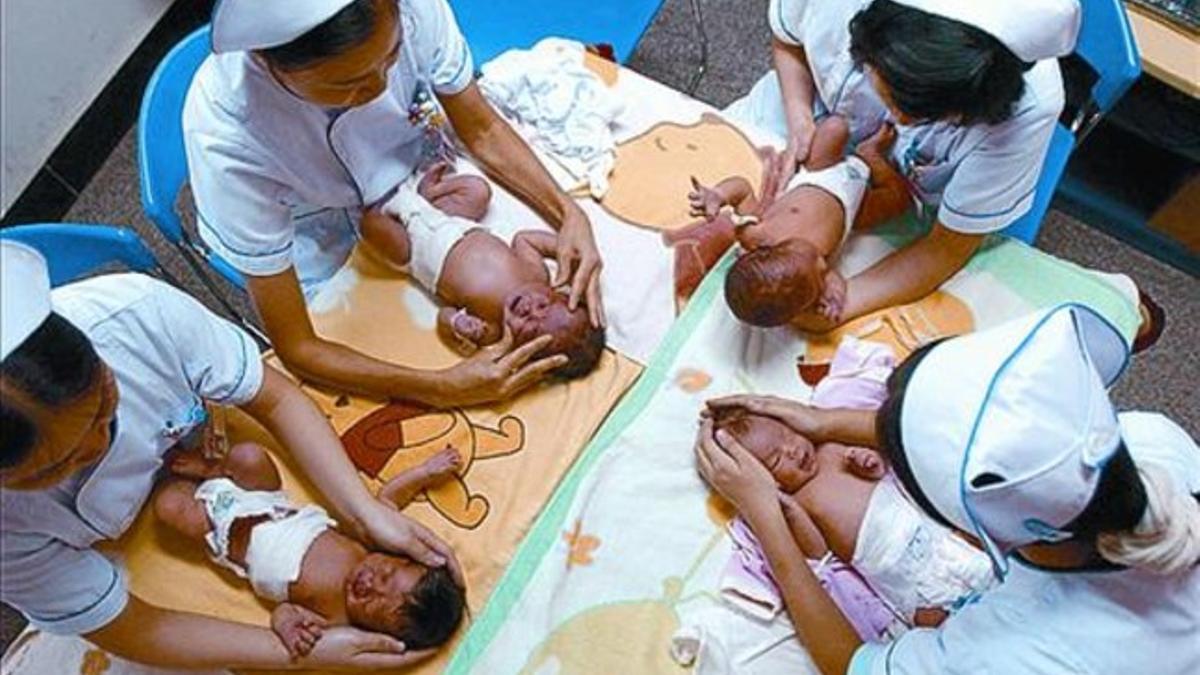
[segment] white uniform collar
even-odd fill
[[[286,44],[298,38],[331,18],[356,0],[219,0],[213,14],[211,35],[213,51],[217,53],[265,49]]]
[[[937,345],[916,368],[905,391],[900,421],[902,442],[914,479],[931,504],[956,526],[981,538],[1001,577],[1006,570],[1005,555],[1014,548],[1037,541],[1057,541],[1069,536],[1059,530],[1079,516],[1093,495],[1104,465],[1121,444],[1120,426],[1106,390],[1124,370],[1129,348],[1120,333],[1100,315],[1085,306],[1068,304]]]
[[[1081,10],[1077,0],[1008,0],[989,2],[985,0],[894,0],[899,4],[971,25],[993,36],[1024,61],[1031,62],[1064,56],[1074,50],[1081,23]]]
[[[23,343],[49,316],[51,312],[49,272],[46,261],[42,255],[31,247],[12,241],[0,241],[0,362],[6,358]]]

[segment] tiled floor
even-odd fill
[[[1200,372],[1200,281],[1136,251],[1057,211],[1049,213],[1037,245],[1045,251],[1092,268],[1128,274],[1166,309],[1169,324],[1159,344],[1137,359],[1114,394],[1121,408],[1159,410],[1176,420],[1194,437],[1200,437],[1200,395],[1195,394]],[[765,18],[767,0],[705,0],[705,26],[710,39],[708,69],[695,94],[721,107],[743,93],[768,67],[769,35]],[[171,249],[140,212],[133,132],[121,142],[67,216],[68,221],[126,224],[135,228],[150,241],[162,260],[199,297],[216,309],[212,296],[205,292]],[[699,62],[700,50],[688,0],[669,0],[641,41],[629,64],[639,71],[677,88],[687,88]],[[0,644],[7,645],[22,623],[21,619],[4,606]]]

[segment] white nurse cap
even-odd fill
[[[1081,22],[1081,10],[1077,0],[894,0],[899,4],[971,25],[995,37],[1023,61],[1030,62],[1065,56],[1074,50]]]
[[[46,319],[51,313],[50,286],[47,264],[42,255],[28,246],[11,241],[0,241],[0,362],[6,358],[23,343]]]
[[[355,0],[219,0],[213,12],[211,34],[213,51],[217,53],[265,49],[289,43],[331,18]]]
[[[1128,345],[1119,332],[1101,316],[1084,305],[1066,305],[938,344],[917,366],[904,393],[900,424],[903,449],[918,487],[936,510],[959,528],[981,538],[999,577],[1008,569],[1004,557],[1013,548],[1039,541],[1059,541],[1070,536],[1060,530],[1081,514],[1096,489],[1102,468],[1121,444],[1120,428],[1106,389],[1122,372],[1128,360]]]

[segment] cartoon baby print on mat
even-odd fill
[[[402,472],[420,465],[446,449],[451,449],[459,456],[454,475],[422,493],[417,499],[426,499],[438,513],[459,527],[473,529],[481,524],[488,514],[490,506],[486,496],[472,493],[466,479],[474,462],[511,455],[523,449],[525,441],[525,426],[519,418],[509,415],[501,417],[496,429],[474,424],[462,409],[438,410],[408,402],[395,402],[379,408],[361,418],[341,434],[341,439],[350,458],[374,491]]]

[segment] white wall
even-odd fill
[[[173,0],[0,0],[0,155],[3,167],[0,176],[0,212],[7,211],[61,140],[171,4]]]

